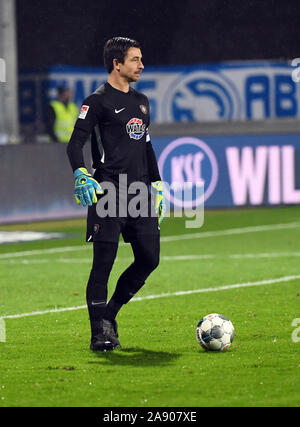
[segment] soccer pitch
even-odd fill
[[[0,245],[1,280],[0,321],[0,407],[23,406],[168,407],[238,406],[300,406],[300,214],[300,206],[268,209],[206,211],[204,226],[198,230],[184,228],[184,218],[168,218],[162,223],[161,263],[132,302],[123,307],[118,317],[120,339],[122,347],[114,352],[94,353],[89,350],[90,331],[87,311],[85,307],[85,288],[91,266],[92,245],[84,243],[85,220],[76,220],[7,226],[1,226],[0,231],[26,230],[71,233],[69,238]],[[231,347],[225,352],[205,352],[196,341],[195,331],[198,321],[205,315],[213,312],[223,314],[231,320],[235,327],[235,338]],[[119,276],[132,260],[131,246],[121,242],[117,259],[110,276],[109,289],[111,294]]]

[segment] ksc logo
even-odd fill
[[[176,206],[180,207],[193,208],[198,206],[209,198],[214,191],[218,180],[218,166],[216,158],[213,152],[207,144],[198,138],[188,137],[183,137],[175,140],[168,144],[159,157],[158,163],[162,180],[170,185],[170,188],[165,187],[164,192],[168,200]],[[182,198],[182,191],[189,188],[189,196]],[[197,187],[201,187],[201,193],[197,192]]]
[[[240,118],[241,114],[241,101],[238,91],[230,81],[218,72],[204,71],[199,70],[179,77],[168,90],[163,101],[164,120],[177,122],[188,121],[227,120]]]

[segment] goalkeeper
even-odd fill
[[[130,87],[130,82],[137,82],[144,67],[139,43],[127,38],[117,37],[107,41],[104,48],[104,63],[108,73],[108,80],[91,95],[85,99],[68,146],[67,151],[75,179],[75,196],[78,204],[88,207],[86,240],[93,243],[93,263],[86,291],[86,296],[91,328],[91,341],[90,348],[95,351],[112,350],[120,346],[116,316],[124,304],[128,303],[144,284],[149,275],[159,265],[160,239],[159,226],[165,214],[165,206],[160,175],[148,131],[150,121],[149,114],[149,103],[146,96]],[[156,195],[155,204],[157,215],[151,215],[150,208],[146,214],[135,217],[122,215],[108,216],[97,215],[97,203],[107,196],[100,187],[106,182],[113,184],[116,190],[114,194],[119,195],[120,176],[126,176],[127,188],[134,182],[143,183],[147,189],[152,188]],[[119,239],[121,232],[125,241],[131,244],[134,257],[133,263],[120,276],[111,299],[107,301],[108,294],[107,283],[117,252]],[[93,178],[86,169],[83,156],[83,146],[91,134],[93,166],[96,169]],[[117,200],[117,208],[121,208],[121,198]],[[150,189],[146,201],[151,202]],[[126,209],[132,197],[129,194]]]

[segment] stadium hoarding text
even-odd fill
[[[149,99],[151,110],[151,121],[156,123],[252,120],[259,120],[279,118],[296,118],[300,116],[300,86],[294,77],[298,69],[289,62],[263,61],[265,62],[241,62],[186,66],[162,67],[146,67],[135,87],[147,95]],[[22,125],[33,125],[36,129],[41,130],[45,111],[48,101],[56,96],[56,89],[59,84],[68,84],[73,92],[73,99],[79,107],[84,99],[107,79],[107,72],[102,68],[59,66],[42,71],[24,70],[19,77],[19,100],[20,120]]]
[[[198,136],[175,137],[153,137],[152,142],[158,161],[162,179],[165,183],[165,195],[169,201],[168,208],[174,208],[176,213],[180,214],[179,209],[186,215],[189,210],[202,209],[204,199],[204,208],[233,207],[300,204],[300,134],[264,135],[201,136],[200,131]],[[76,204],[74,197],[74,180],[66,155],[65,144],[22,144],[18,145],[0,145],[0,155],[3,160],[3,184],[0,188],[0,223],[7,223],[51,219],[58,219],[85,216],[87,210]],[[88,168],[92,171],[91,166],[90,144],[84,146],[84,157]],[[7,187],[12,194],[19,194],[16,198],[7,197]],[[22,169],[22,192],[20,193],[20,171]]]
[[[178,138],[166,137],[152,139],[153,144],[158,160],[162,180],[172,186],[172,191],[166,191],[166,196],[171,206],[178,210],[181,206],[176,193],[187,183],[194,188],[198,185],[204,186],[204,201],[205,207],[221,207],[277,205],[300,204],[300,134],[288,134],[286,135],[250,135],[182,137]],[[197,199],[191,187],[190,207],[197,207]]]

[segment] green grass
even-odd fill
[[[0,343],[0,406],[52,406],[145,407],[261,406],[300,406],[300,342],[292,341],[293,319],[300,318],[300,279],[270,284],[133,301],[122,309],[118,317],[121,350],[97,354],[89,350],[89,323],[86,309],[49,313],[6,319],[6,342]],[[161,244],[161,264],[148,280],[138,297],[261,281],[300,274],[300,227],[165,242]],[[0,316],[50,310],[54,308],[75,307],[85,305],[85,287],[91,264],[92,246],[84,243],[84,220],[71,220],[0,227],[0,230],[21,230],[54,231],[71,233],[68,239],[0,245],[1,286]],[[299,220],[300,207],[215,211],[205,212],[205,224],[201,230],[184,229],[184,219],[166,219],[162,226],[162,237],[167,236],[265,225],[291,223]],[[195,328],[201,317],[212,312],[220,312],[232,320],[236,334],[232,346],[223,353],[204,352],[196,341]],[[112,294],[117,278],[130,262],[131,252],[130,246],[121,244],[109,283],[109,290]],[[42,250],[38,255],[14,256],[17,251]],[[74,247],[63,252],[47,253],[48,248]],[[171,259],[181,255],[198,255],[200,259]],[[11,258],[1,258],[5,253],[11,253]],[[207,259],[201,259],[201,255],[212,255]]]

